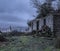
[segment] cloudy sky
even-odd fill
[[[13,25],[11,24],[16,25],[23,26],[27,26],[27,24],[26,24],[28,20],[30,20],[34,18],[33,15],[35,15],[35,9],[31,7],[33,6],[30,5],[30,0],[0,0],[0,25],[8,24]]]
[[[26,26],[27,26],[27,21],[33,19],[34,18],[33,15],[36,15],[36,9],[33,8],[30,4],[30,0],[0,0],[0,25],[8,24],[13,25]],[[40,1],[43,2],[43,0]]]

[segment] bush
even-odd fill
[[[5,36],[0,35],[0,42],[4,42],[8,40],[4,37]]]

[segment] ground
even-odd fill
[[[14,36],[10,37],[5,37],[10,40],[7,42],[1,43],[0,41],[0,51],[60,51],[59,49],[55,49],[54,47],[54,43],[55,39],[51,40],[50,38],[36,37],[28,36]]]

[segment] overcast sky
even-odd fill
[[[12,24],[22,26],[27,26],[26,22],[27,24],[27,20],[30,20],[34,18],[32,17],[35,13],[36,12],[34,8],[32,8],[32,6],[30,4],[30,0],[0,0],[0,25],[3,24],[3,25],[6,24]]]
[[[36,15],[36,9],[33,8],[30,4],[30,0],[0,0],[0,25],[3,24],[1,25],[8,24],[13,25],[11,24],[16,25],[23,26],[27,26],[27,20],[30,20],[34,18],[33,15]],[[43,0],[40,1],[42,2]]]

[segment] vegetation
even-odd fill
[[[54,0],[45,0],[47,1],[42,4],[41,4],[40,0],[32,0],[34,1],[31,0],[33,5],[33,8],[34,6],[37,10],[37,14],[38,13],[37,17],[44,17],[48,14],[53,12],[54,10],[51,6],[51,2]]]
[[[55,50],[54,45],[54,43],[55,39],[51,40],[48,40],[48,38],[38,37],[40,38],[37,37],[35,38],[31,36],[13,36],[11,37],[5,37],[10,40],[9,41],[5,43],[4,42],[1,46],[0,44],[0,51],[54,51]],[[58,49],[58,51],[59,51],[59,50]]]

